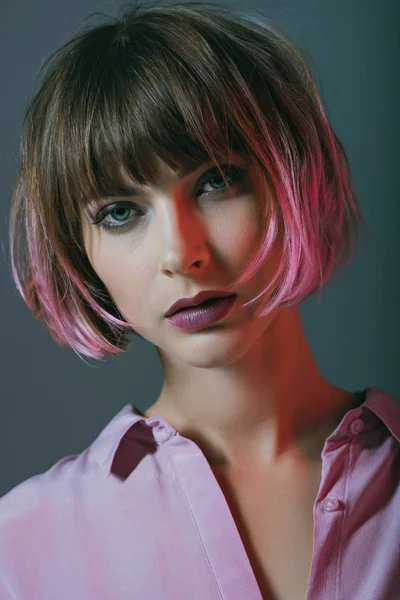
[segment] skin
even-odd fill
[[[160,160],[159,179],[154,187],[141,189],[140,195],[132,199],[145,213],[136,227],[119,234],[106,232],[90,224],[90,215],[82,210],[83,235],[86,251],[94,270],[106,286],[120,312],[144,338],[156,346],[164,372],[164,383],[158,399],[144,414],[163,417],[183,435],[196,442],[215,471],[248,469],[295,470],[300,462],[306,467],[318,463],[325,438],[335,428],[351,399],[351,393],[332,384],[323,378],[317,367],[306,339],[297,307],[280,308],[265,317],[255,316],[256,306],[246,307],[241,306],[260,293],[277,267],[282,241],[277,242],[261,274],[233,290],[239,296],[232,311],[214,326],[192,331],[177,329],[163,315],[179,297],[191,296],[204,289],[227,289],[245,266],[260,239],[260,199],[252,186],[239,183],[231,197],[226,193],[210,196],[205,194],[214,189],[208,182],[203,185],[201,194],[196,198],[194,192],[197,181],[212,165],[203,166],[181,179]],[[121,199],[110,198],[87,208],[92,212]],[[134,183],[124,174],[126,185]],[[114,214],[106,220],[116,223]],[[234,165],[243,165],[237,156]]]

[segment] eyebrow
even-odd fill
[[[112,193],[106,192],[101,195],[101,198],[126,197],[136,196],[140,194],[141,190],[136,187],[128,185],[120,185],[116,184],[115,188],[114,188]],[[188,167],[177,170],[177,175],[179,179],[189,174],[194,172],[204,165],[209,163],[208,162],[198,165],[192,169]]]
[[[105,198],[109,198],[117,196],[125,197],[134,196],[138,195],[139,191],[137,188],[129,186],[123,185],[124,186],[120,186],[116,187],[114,192],[110,194],[103,194],[102,197]]]
[[[133,186],[125,185],[119,185],[117,184],[112,193],[105,192],[105,193],[101,195],[101,198],[125,197],[130,197],[139,195],[142,191],[138,188]],[[183,167],[177,170],[176,172],[179,179],[188,175],[200,169],[205,166],[208,166],[214,164],[212,160],[208,160],[210,161],[205,161],[198,164],[194,167]],[[240,154],[233,152],[231,158],[231,163],[240,162]],[[225,159],[221,157],[218,164],[223,164],[224,162],[228,162],[228,158]]]

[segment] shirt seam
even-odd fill
[[[347,515],[348,501],[347,494],[349,475],[349,466],[352,449],[354,442],[354,438],[352,438],[349,443],[348,447],[345,470],[344,493],[343,492],[344,508],[343,515],[341,521],[339,536],[338,561],[337,584],[337,592],[336,596],[337,600],[341,600],[343,597],[342,591],[343,591],[342,569],[343,565],[343,531],[345,519]]]
[[[166,446],[162,446],[162,448],[165,453],[177,476],[182,493],[192,519],[198,538],[200,542],[201,546],[206,562],[214,580],[220,598],[223,600],[223,596],[219,585],[207,553],[198,527],[197,522],[186,494],[182,481],[180,477],[179,470],[176,468],[174,458]]]

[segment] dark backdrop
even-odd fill
[[[256,4],[270,12],[271,17],[313,60],[312,71],[326,102],[331,120],[348,153],[358,196],[369,228],[370,236],[362,239],[356,256],[350,266],[325,288],[319,305],[313,297],[303,303],[300,308],[307,335],[319,367],[325,376],[337,385],[353,390],[372,385],[382,387],[400,397],[399,333],[400,282],[399,275],[400,237],[399,232],[399,126],[398,67],[400,60],[399,37],[399,3],[395,0],[286,0]],[[28,477],[46,470],[63,456],[80,453],[124,404],[131,402],[143,409],[154,402],[162,386],[162,370],[154,347],[141,338],[135,339],[134,345],[125,355],[100,362],[90,360],[83,362],[71,349],[58,347],[41,321],[36,321],[14,287],[11,277],[8,243],[9,206],[18,163],[18,140],[23,111],[34,83],[35,74],[44,59],[77,30],[85,17],[96,10],[114,15],[120,3],[95,0],[15,0],[7,3],[3,0],[0,25],[0,298],[1,363],[0,444],[0,496]]]

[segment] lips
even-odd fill
[[[165,317],[168,317],[177,312],[183,309],[192,308],[200,305],[208,300],[221,298],[235,295],[234,293],[220,290],[205,290],[200,292],[195,296],[191,298],[182,298],[173,304],[165,314]]]
[[[198,330],[209,326],[221,320],[228,314],[235,304],[237,297],[235,294],[229,296],[216,298],[210,298],[209,300],[190,308],[179,310],[174,314],[168,317],[168,321],[176,328],[186,330]]]
[[[216,300],[222,299],[222,296],[218,297],[211,297],[198,304],[189,306],[183,307],[177,310],[173,313],[171,314],[174,314],[185,311],[185,310],[189,310],[201,307],[201,306],[209,304]]]

